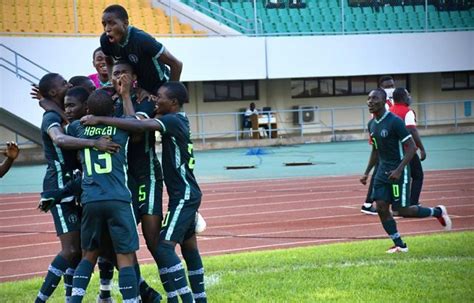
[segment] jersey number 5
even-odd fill
[[[188,144],[188,152],[190,156],[189,163],[188,161],[188,166],[191,170],[194,169],[195,165],[195,160],[193,156],[192,158],[193,154],[193,144]]]
[[[110,173],[112,170],[112,158],[110,154],[108,153],[101,153],[97,155],[98,160],[103,160],[105,161],[104,166],[102,166],[96,163],[94,163],[93,168],[95,173],[98,174],[103,174]],[[84,151],[85,160],[87,173],[89,177],[90,176],[92,175],[92,168],[91,153],[89,148],[85,148]]]

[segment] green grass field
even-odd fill
[[[474,232],[458,232],[405,238],[411,251],[406,254],[388,255],[384,252],[392,243],[388,240],[372,240],[293,249],[227,255],[204,258],[208,302],[404,302],[474,302]],[[33,302],[42,280],[37,278],[30,280],[0,284],[0,302]],[[148,265],[141,269],[146,280],[162,293],[162,288],[159,282],[156,266]],[[91,282],[84,302],[94,302],[98,287],[98,276],[97,271]],[[50,302],[64,302],[62,285],[57,289]],[[117,299],[119,294],[116,284],[116,273],[114,292]]]

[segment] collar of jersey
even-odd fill
[[[381,122],[389,113],[389,111],[386,111],[384,114],[379,120],[375,119],[375,121],[377,124]]]
[[[128,26],[127,31],[127,33],[125,41],[122,45],[122,43],[119,43],[119,46],[123,47],[127,45],[129,40],[130,34],[130,33],[132,26]]]

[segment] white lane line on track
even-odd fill
[[[329,219],[347,217],[358,217],[362,215],[358,213],[352,213],[345,215],[322,216],[312,217],[306,217],[294,219],[286,220],[278,220],[278,223],[291,223],[303,221],[308,221],[325,219]],[[237,224],[214,226],[208,226],[207,231],[212,230],[230,228],[235,228],[253,226],[264,225],[269,224],[273,224],[277,221],[262,221],[264,222],[241,223]],[[14,249],[18,248],[22,248],[41,245],[56,244],[60,243],[58,240],[53,242],[46,242],[30,244],[15,246],[2,247],[0,250]],[[450,208],[456,208],[472,206],[473,205],[464,205],[450,205]],[[463,218],[463,216],[457,215],[449,215],[453,218]],[[322,207],[318,209],[332,208],[336,208],[334,207]],[[403,220],[413,220],[413,218],[406,218]],[[427,217],[422,219],[428,220],[431,218]],[[205,234],[199,237],[205,238],[206,236]],[[398,221],[400,221],[401,217]],[[208,217],[205,218],[209,219]]]
[[[308,185],[313,185],[317,183],[315,188],[323,188],[340,186],[340,183],[349,187],[361,185],[357,182],[353,184],[346,182],[353,179],[355,176],[347,178],[334,177],[335,180],[328,180],[323,177],[311,177],[299,180],[295,180],[292,183],[284,179],[280,180],[283,184],[275,184],[275,181],[270,180],[266,181],[265,180],[249,183],[249,185],[245,187],[239,185],[237,191],[235,184],[229,184],[229,188],[233,190],[229,193],[235,192],[233,193],[249,192],[248,188],[252,188],[261,189],[262,187],[260,183],[264,183],[273,182],[269,185],[266,186],[270,188],[268,191],[279,191],[271,189],[276,186],[282,186],[287,187],[294,183],[298,185],[302,185],[305,187],[296,188],[292,187],[291,191],[298,191],[301,189],[308,189]],[[230,192],[219,192],[227,189],[219,183],[213,183],[211,189],[205,193],[207,196],[227,194]],[[0,205],[18,204],[29,203],[33,202],[37,203],[39,195],[34,197],[37,198],[31,201],[13,202],[4,202],[3,199],[9,199],[4,197],[2,200],[0,194]],[[425,177],[425,187],[434,186],[426,183],[431,183],[434,181],[453,180],[452,176],[447,179],[445,174],[442,178],[431,178],[427,181]],[[457,181],[466,179],[471,181],[473,176],[467,176],[463,174],[456,173],[455,175],[461,175],[464,177],[455,178]],[[335,185],[321,185],[321,183],[326,183],[324,182],[330,183]],[[447,187],[453,184],[446,184]],[[439,187],[439,183],[434,185]],[[19,196],[14,198],[20,198]]]
[[[293,230],[277,231],[258,233],[242,234],[226,235],[215,237],[208,237],[207,238],[205,234],[200,240],[201,242],[208,241],[222,241],[223,239],[244,238],[257,238],[263,236],[273,235],[296,232],[296,233],[303,232],[307,233],[311,231],[326,230],[333,229],[350,228],[350,229],[358,227],[371,226],[380,226],[380,222],[374,222],[372,223],[366,223],[346,225],[333,226],[329,227],[307,228],[298,230]],[[56,255],[44,255],[46,256],[41,256],[22,258],[10,259],[4,260],[0,260],[0,264],[3,263],[21,261],[26,261],[34,259],[49,258]],[[419,222],[429,220],[434,218],[429,218],[416,219],[410,218],[412,219],[399,220],[397,224],[406,223]],[[459,217],[457,220],[464,219],[473,218],[473,215]],[[317,240],[309,240],[308,244],[309,243],[318,243],[321,239]],[[474,228],[470,228],[456,229],[454,228],[453,230],[471,230]],[[368,236],[359,236],[360,240],[365,238]],[[345,215],[347,218],[354,215]],[[402,233],[404,236],[411,233]],[[140,248],[147,246],[145,245],[140,245]],[[438,229],[435,231],[441,232],[442,230]],[[289,245],[287,244],[280,244],[283,245]],[[253,249],[251,248],[244,248],[247,249]],[[376,237],[385,236],[383,235],[379,236]],[[299,243],[298,241],[293,243]],[[204,254],[210,254],[209,252]],[[302,243],[307,241],[303,241]]]
[[[204,212],[211,209],[215,210],[233,208],[259,207],[259,206],[266,207],[273,205],[287,205],[303,203],[312,202],[326,201],[330,201],[344,199],[348,199],[348,197],[340,197],[336,198],[324,198],[309,200],[295,200],[287,202],[282,202],[268,203],[256,205],[241,205],[225,207],[217,208],[204,208],[200,211]],[[302,208],[290,210],[283,210],[264,212],[257,212],[241,214],[234,214],[214,216],[205,216],[205,219],[209,219],[230,217],[247,216],[267,214],[287,212],[294,212],[312,210],[324,209],[340,207],[345,208],[351,208],[351,205],[340,205],[338,206],[317,207],[309,208]],[[48,217],[48,222],[30,223],[24,224],[10,225],[0,226],[0,228],[23,227],[28,226],[50,224],[54,224]],[[450,199],[457,199],[472,198],[472,196],[459,196],[455,197],[450,197]],[[436,198],[428,198],[422,200],[424,201],[438,201],[441,199],[438,197]],[[352,196],[351,199],[358,198],[362,198],[366,196],[362,196],[356,197]],[[463,206],[468,206],[471,204],[464,204]],[[455,206],[448,205],[448,208]]]

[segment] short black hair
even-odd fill
[[[66,94],[66,97],[72,97],[76,98],[79,102],[84,103],[86,102],[90,94],[89,93],[85,88],[81,86],[76,86],[78,87],[74,87],[68,90]]]
[[[41,78],[39,82],[39,89],[40,93],[43,97],[50,98],[49,91],[52,89],[53,85],[53,80],[60,76],[58,73],[48,73]]]
[[[81,86],[88,82],[92,81],[89,77],[85,76],[84,76],[78,75],[80,76],[74,76],[71,78],[70,78],[68,82],[74,87]]]
[[[400,88],[396,88],[393,93],[393,101],[396,103],[404,103],[408,104],[408,94],[405,88],[399,87]]]
[[[93,60],[95,60],[95,56],[97,52],[102,51],[102,49],[103,48],[100,47],[96,48],[93,52]]]
[[[189,101],[189,97],[188,92],[186,88],[183,83],[176,81],[169,81],[171,82],[166,82],[161,86],[166,88],[167,90],[167,97],[170,99],[177,99],[180,106],[181,108],[183,104],[188,102]]]
[[[116,15],[116,17],[117,17],[123,21],[125,21],[129,19],[128,14],[125,8],[120,5],[116,4],[115,4],[107,7],[103,12],[104,13],[112,13]]]
[[[382,95],[384,101],[388,100],[387,99],[387,94],[384,89],[380,88],[377,88],[372,91],[374,91],[378,94]]]
[[[113,65],[113,66],[120,65],[125,65],[129,66],[132,71],[133,74],[136,74],[133,66],[130,62],[124,59],[120,59],[116,61],[115,61]]]
[[[392,81],[394,80],[392,76],[384,75],[385,76],[381,76],[379,79],[378,84],[379,88],[383,82],[392,80]]]
[[[87,104],[89,113],[98,116],[109,116],[113,113],[114,107],[114,102],[111,96],[104,90],[98,89],[90,94],[87,100]]]

